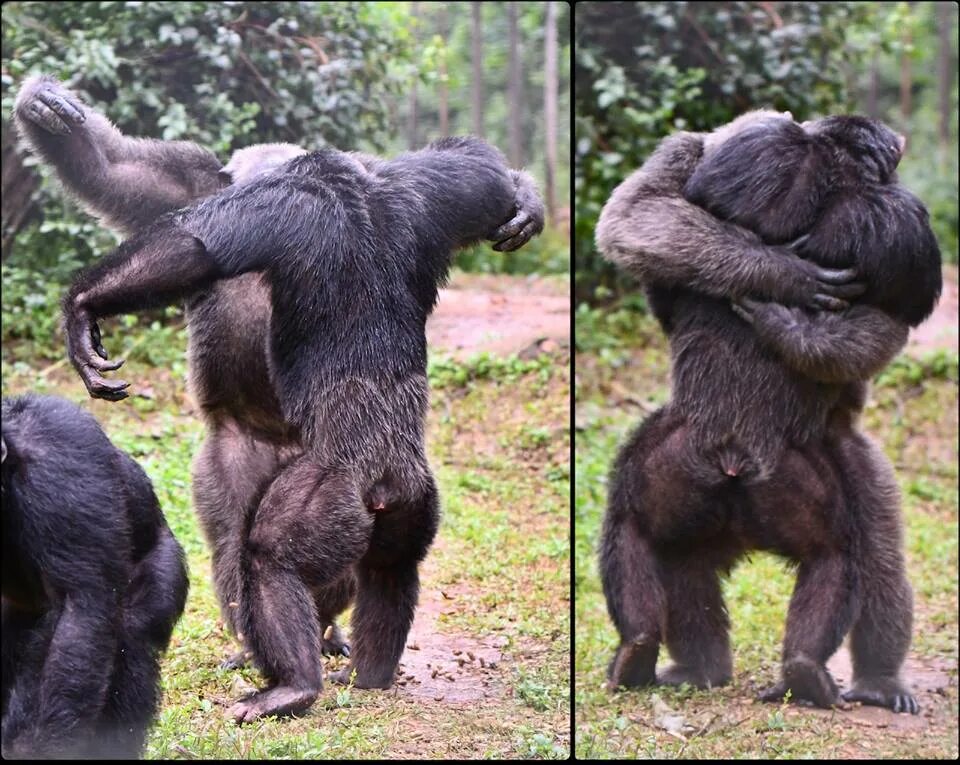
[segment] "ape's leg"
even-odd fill
[[[853,687],[844,694],[844,699],[889,708],[896,712],[918,713],[919,706],[911,691],[901,680],[900,673],[910,644],[912,625],[912,591],[905,574],[902,526],[898,491],[892,468],[883,453],[862,434],[851,433],[839,442],[836,451],[841,467],[858,539],[856,564],[861,580],[861,607],[851,634],[850,647],[853,664]]]
[[[435,535],[439,520],[439,498],[432,479],[418,500],[397,503],[387,511],[374,513],[374,529],[369,551],[357,565],[357,594],[352,617],[351,663],[348,667],[329,676],[331,682],[346,684],[352,680],[357,688],[390,688],[413,620],[419,592],[418,564],[424,558]]]
[[[37,674],[31,678],[19,678],[10,695],[3,719],[3,756],[42,758],[84,755],[91,742],[104,708],[117,645],[115,627],[119,604],[116,591],[105,581],[90,585],[89,591],[67,594],[61,604],[49,610],[43,617],[41,630],[30,636],[47,642],[45,656]],[[37,657],[41,648],[38,644],[28,651]]]
[[[728,626],[715,574],[716,554],[734,556],[736,551],[714,550],[712,555],[698,554],[695,559],[665,558],[664,547],[676,543],[688,549],[711,538],[725,523],[726,514],[719,497],[723,489],[723,478],[717,467],[716,483],[705,482],[703,462],[692,459],[686,425],[664,409],[650,417],[622,448],[612,474],[610,500],[604,524],[600,555],[600,568],[608,609],[622,640],[608,670],[610,687],[635,687],[655,683],[655,667],[660,643],[666,640],[677,665],[667,669],[659,681],[667,683],[689,682],[699,686],[718,685],[729,679],[732,663],[727,634]]]
[[[710,688],[727,684],[732,676],[732,656],[729,641],[729,619],[721,593],[717,563],[707,549],[701,548],[689,554],[662,559],[660,568],[667,607],[665,642],[674,663],[662,671],[657,678],[658,684],[675,685],[686,683],[698,688]]]
[[[123,601],[123,621],[108,700],[90,756],[109,758],[138,758],[141,754],[146,735],[159,701],[159,660],[161,652],[167,647],[175,624],[184,608],[188,587],[188,580],[182,549],[166,525],[160,529],[153,549],[137,564]]]
[[[791,690],[793,699],[803,699],[826,709],[840,702],[837,686],[824,665],[840,645],[856,614],[859,585],[858,572],[853,564],[853,547],[847,518],[848,514],[835,464],[823,450],[785,452],[771,479],[758,484],[750,489],[751,517],[759,524],[762,546],[774,549],[801,563],[789,608],[785,633],[781,682],[761,695],[762,700],[780,702],[787,690]]]
[[[193,495],[195,508],[211,550],[214,582],[224,622],[235,636],[243,634],[238,625],[242,587],[241,563],[245,541],[252,521],[252,515],[266,488],[279,472],[284,461],[289,459],[292,449],[281,449],[273,441],[258,436],[232,419],[220,416],[211,424],[209,434],[194,462],[193,477]],[[246,651],[242,650],[224,663],[229,668],[246,664]]]
[[[340,628],[336,623],[336,619],[350,604],[356,594],[356,578],[352,571],[346,574],[334,584],[317,589],[314,593],[318,620],[322,630],[321,645],[321,654],[333,656],[337,655],[350,656],[350,647]]]
[[[335,583],[369,548],[374,516],[365,509],[357,482],[345,472],[332,472],[320,466],[306,455],[289,464],[268,488],[256,512],[244,555],[244,591],[240,603],[241,625],[245,640],[271,687],[237,703],[229,711],[239,723],[270,715],[295,714],[307,710],[323,687],[320,654],[321,631],[313,595],[314,589]]]

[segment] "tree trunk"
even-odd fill
[[[521,52],[518,25],[518,11],[516,2],[509,2],[508,7],[508,32],[509,43],[508,54],[509,82],[508,86],[510,163],[515,167],[520,167],[523,163],[522,138],[522,96],[521,73]]]
[[[441,4],[438,10],[439,14],[438,22],[439,34],[443,42],[443,49],[438,62],[439,86],[438,90],[439,106],[440,136],[444,137],[449,136],[448,104],[447,57],[448,51],[447,46],[449,34],[446,4]]]
[[[950,144],[950,134],[951,110],[950,105],[954,71],[952,64],[952,58],[953,50],[951,44],[953,24],[956,7],[953,3],[938,3],[937,8],[937,21],[939,41],[938,62],[938,90],[939,112],[938,135],[940,144],[945,150]]]
[[[409,149],[414,150],[419,146],[417,138],[418,105],[417,88],[419,76],[419,72],[415,72],[411,88],[408,124],[408,145]],[[413,22],[413,41],[414,49],[417,49],[418,28],[417,23],[419,12],[419,2],[412,2],[410,11]]]
[[[4,122],[0,142],[2,146],[2,179],[0,197],[2,201],[2,215],[2,245],[0,255],[4,261],[11,252],[14,237],[35,210],[33,196],[39,184],[38,175],[23,164],[22,158],[16,149],[15,132],[11,124]]]
[[[484,133],[483,60],[482,17],[482,4],[478,2],[472,2],[472,61],[473,81],[472,85],[473,133],[479,137],[483,137]]]
[[[878,108],[879,74],[879,57],[877,53],[873,54],[869,67],[869,74],[867,100],[867,106],[866,110],[869,117],[875,119],[879,119]]]
[[[903,37],[904,49],[901,55],[900,88],[900,106],[905,128],[909,121],[912,111],[912,75],[910,55],[907,49],[910,45],[911,39],[909,29],[905,26],[903,33]]]
[[[556,205],[555,190],[555,178],[557,162],[557,106],[559,85],[558,70],[558,50],[556,24],[556,3],[548,2],[546,6],[545,34],[544,95],[545,145],[545,184],[547,212],[549,220],[555,220]]]

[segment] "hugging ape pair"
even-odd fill
[[[311,153],[285,144],[239,150],[226,167],[196,144],[128,138],[50,78],[34,78],[23,85],[16,104],[17,127],[75,197],[131,239],[78,277],[63,303],[70,357],[93,397],[124,399],[126,384],[101,375],[123,363],[107,360],[97,322],[99,318],[188,299],[190,384],[209,431],[194,468],[194,502],[212,551],[216,590],[227,622],[269,681],[268,688],[236,703],[230,712],[237,721],[304,711],[322,689],[321,652],[348,654],[351,664],[331,679],[367,688],[391,686],[413,617],[419,590],[418,567],[435,535],[439,514],[437,490],[424,453],[424,421],[427,405],[425,324],[456,249],[489,236],[500,250],[515,250],[543,228],[543,205],[530,177],[507,167],[501,153],[477,138],[445,139],[392,160],[330,150]],[[352,644],[348,647],[334,620],[353,601]]]
[[[930,314],[941,288],[939,251],[922,204],[896,181],[903,140],[879,123],[859,117],[831,117],[800,125],[788,114],[751,112],[710,134],[679,133],[664,140],[647,162],[615,191],[601,215],[596,240],[606,256],[645,282],[651,307],[670,339],[673,362],[671,401],[642,424],[622,448],[614,466],[600,552],[604,593],[621,641],[608,671],[611,685],[681,684],[708,687],[728,682],[732,674],[729,623],[718,580],[750,549],[771,550],[800,564],[786,624],[781,682],[763,695],[773,701],[787,692],[826,708],[841,701],[839,691],[824,665],[850,631],[854,679],[844,698],[916,713],[918,704],[898,676],[911,638],[912,594],[905,576],[897,489],[890,464],[856,426],[869,379],[903,347],[909,329]],[[675,664],[654,674],[660,643],[666,643]]]

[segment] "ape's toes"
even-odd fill
[[[842,700],[837,685],[823,665],[804,655],[799,655],[785,662],[782,672],[783,678],[781,682],[761,695],[761,700],[772,702],[782,701],[784,695],[790,690],[792,700],[810,703],[818,707],[827,709],[837,706],[842,706]]]
[[[844,700],[851,702],[859,702],[865,705],[885,707],[896,713],[918,714],[920,707],[915,697],[896,680],[884,679],[865,680],[858,683],[850,690],[843,694]]]
[[[634,688],[650,685],[655,682],[655,668],[659,645],[656,641],[647,639],[642,636],[634,640],[621,643],[608,667],[608,687],[612,690],[619,688]]]
[[[220,669],[232,670],[244,668],[248,665],[252,658],[252,652],[242,650],[229,656],[222,661],[220,665]]]
[[[319,689],[307,689],[284,686],[279,686],[255,694],[237,702],[230,707],[227,713],[227,717],[232,717],[237,724],[245,724],[265,716],[288,716],[301,714],[309,709],[319,694]]]

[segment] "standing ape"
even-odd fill
[[[242,633],[237,620],[243,593],[241,559],[253,513],[265,491],[285,466],[304,453],[300,434],[286,421],[270,377],[267,348],[271,309],[268,283],[260,273],[248,273],[229,280],[216,282],[188,299],[190,388],[202,411],[209,434],[194,464],[193,485],[194,503],[212,551],[215,584],[225,620],[235,634]],[[246,183],[268,168],[304,152],[297,147],[270,145],[239,150],[224,169],[214,156],[192,143],[129,138],[121,134],[103,116],[83,106],[77,97],[48,77],[28,79],[18,95],[15,112],[18,129],[37,153],[54,168],[67,190],[110,225],[128,235],[141,230],[162,214],[215,192],[232,182]],[[545,211],[529,175],[510,170],[515,193],[512,208],[486,232],[497,250],[516,250],[542,229]],[[335,617],[347,607],[354,592],[353,575],[348,572],[341,580],[315,592],[317,616],[322,625],[333,625]],[[338,628],[319,640],[323,653],[350,653]],[[357,156],[362,163],[373,159]]]
[[[770,549],[801,563],[784,642],[783,682],[764,696],[778,699],[786,689],[823,707],[839,702],[837,688],[824,665],[853,623],[854,686],[844,698],[916,712],[916,702],[897,677],[909,643],[912,597],[903,572],[902,533],[892,471],[878,451],[854,427],[868,379],[903,346],[908,328],[930,312],[939,293],[939,254],[921,206],[912,206],[904,216],[891,201],[871,228],[808,217],[805,225],[815,226],[803,248],[812,260],[802,260],[784,245],[767,245],[754,233],[717,218],[683,198],[685,188],[695,192],[698,166],[739,136],[775,125],[776,116],[762,113],[743,118],[709,136],[681,133],[666,139],[644,166],[614,192],[598,224],[598,243],[606,255],[645,280],[653,309],[670,338],[674,364],[672,402],[646,421],[622,449],[615,466],[601,549],[601,564],[608,607],[622,639],[609,671],[612,685],[688,682],[701,688],[727,682],[732,671],[727,620],[717,577],[749,549]],[[813,155],[798,182],[809,184],[797,194],[769,198],[771,218],[756,216],[768,229],[799,218],[806,191],[823,175],[835,171],[830,157]],[[885,293],[876,274],[904,273],[919,287],[913,295]],[[891,160],[884,144],[860,157],[864,173]],[[665,641],[676,663],[656,677],[653,670],[661,641]],[[867,303],[834,315],[808,309],[839,308],[865,289]],[[739,166],[729,181],[738,189],[741,177],[768,169]],[[771,238],[776,243],[807,232],[799,228]],[[763,177],[770,185],[781,176],[772,168]],[[831,124],[813,123],[810,135]],[[875,182],[891,181],[892,168]],[[710,176],[714,193],[722,177]],[[867,284],[850,281],[862,273]]]
[[[112,445],[93,417],[66,401],[52,397],[30,396],[2,401],[3,614],[2,739],[3,757],[55,757],[134,758],[139,756],[159,699],[159,658],[184,607],[188,584],[183,552],[167,526],[147,475],[133,460]]]
[[[76,278],[63,303],[70,358],[92,395],[116,399],[127,385],[99,374],[118,365],[103,358],[97,319],[168,303],[245,272],[259,271],[270,288],[272,316],[267,332],[270,376],[288,428],[298,435],[305,450],[285,465],[263,494],[254,513],[241,564],[240,627],[269,683],[269,688],[234,705],[236,720],[304,711],[323,687],[318,655],[323,626],[316,617],[312,593],[335,585],[353,570],[357,580],[351,664],[332,679],[368,688],[390,687],[414,614],[418,593],[418,567],[435,535],[439,501],[423,448],[427,393],[425,324],[456,247],[478,240],[514,208],[514,184],[501,154],[481,140],[444,139],[419,152],[363,163],[351,155],[329,149],[298,157],[246,185],[234,187],[161,219]],[[363,498],[380,482],[389,485],[392,503],[386,510],[370,513]]]

